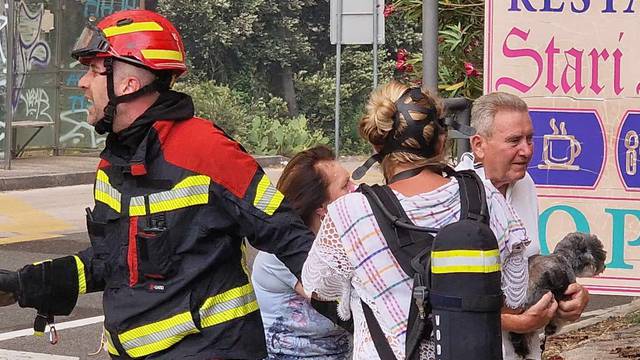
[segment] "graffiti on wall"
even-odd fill
[[[20,94],[26,80],[27,73],[32,70],[34,66],[43,67],[48,66],[51,55],[51,51],[49,45],[42,37],[42,23],[45,11],[43,3],[34,11],[30,10],[24,1],[21,1],[18,8],[18,43],[16,47],[16,51],[15,60],[13,66],[15,77],[15,86],[12,92],[12,104],[15,110],[20,99]]]
[[[20,96],[20,101],[24,106],[24,115],[31,120],[35,120],[52,122],[54,120],[49,113],[50,105],[49,95],[45,89],[41,88],[31,88],[29,89],[23,90]]]
[[[47,30],[52,14],[45,7],[51,2],[20,0],[16,2],[16,38],[14,44],[14,64],[7,64],[6,56],[7,36],[7,14],[5,14],[5,0],[0,0],[0,102],[6,92],[6,73],[11,70],[14,75],[14,85],[8,96],[17,121],[25,119],[43,121],[53,121],[59,124],[61,146],[97,148],[105,141],[105,137],[97,135],[93,127],[86,122],[88,103],[76,87],[83,72],[78,63],[69,64],[64,60],[61,68],[76,70],[65,74],[62,78],[58,78],[64,85],[61,90],[56,90],[48,85],[43,85],[42,77],[37,70],[54,67],[54,55],[57,51],[68,52],[68,49],[55,49]],[[61,27],[55,29],[55,36],[68,36],[72,34],[79,34],[86,19],[90,17],[102,18],[120,10],[139,8],[140,0],[84,0],[77,2],[68,2],[63,14],[54,14],[65,17],[69,12],[71,21],[63,22]],[[4,140],[4,117],[0,115],[0,141]]]

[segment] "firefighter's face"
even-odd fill
[[[78,86],[84,90],[84,96],[89,102],[87,121],[90,125],[95,125],[97,121],[104,117],[104,109],[108,102],[107,83],[107,77],[104,73],[105,69],[103,64],[104,60],[99,58],[95,58],[89,63],[89,68],[82,78],[79,81]]]
[[[533,129],[530,117],[527,112],[501,110],[497,112],[494,118],[491,134],[487,136],[475,135],[471,140],[476,159],[483,163],[486,176],[500,190],[524,177],[533,153]]]
[[[341,196],[351,192],[355,190],[355,186],[351,180],[349,172],[337,161],[321,161],[316,165],[328,181],[329,185],[327,191],[328,197],[327,204],[332,202]]]

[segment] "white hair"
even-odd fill
[[[471,113],[471,125],[475,128],[477,133],[483,136],[491,136],[493,128],[493,121],[496,114],[500,111],[528,112],[528,106],[520,97],[508,93],[500,92],[494,92],[482,96],[474,101]]]

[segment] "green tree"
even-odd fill
[[[323,48],[321,38],[327,31],[326,27],[329,9],[327,0],[282,0],[278,1],[254,0],[233,1],[229,0],[160,0],[158,6],[160,11],[166,15],[179,27],[184,39],[192,66],[202,72],[198,76],[263,96],[270,94],[283,98],[287,103],[290,115],[297,115],[298,109],[294,85],[294,74],[303,69],[318,69],[329,54],[317,50],[316,46]]]

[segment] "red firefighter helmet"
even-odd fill
[[[171,22],[164,17],[154,12],[146,10],[127,10],[117,12],[104,18],[96,25],[89,23],[77,41],[72,51],[72,56],[86,65],[94,58],[98,57],[102,58],[113,57],[119,60],[147,68],[153,71],[170,71],[177,77],[186,72],[184,45],[179,34]]]

